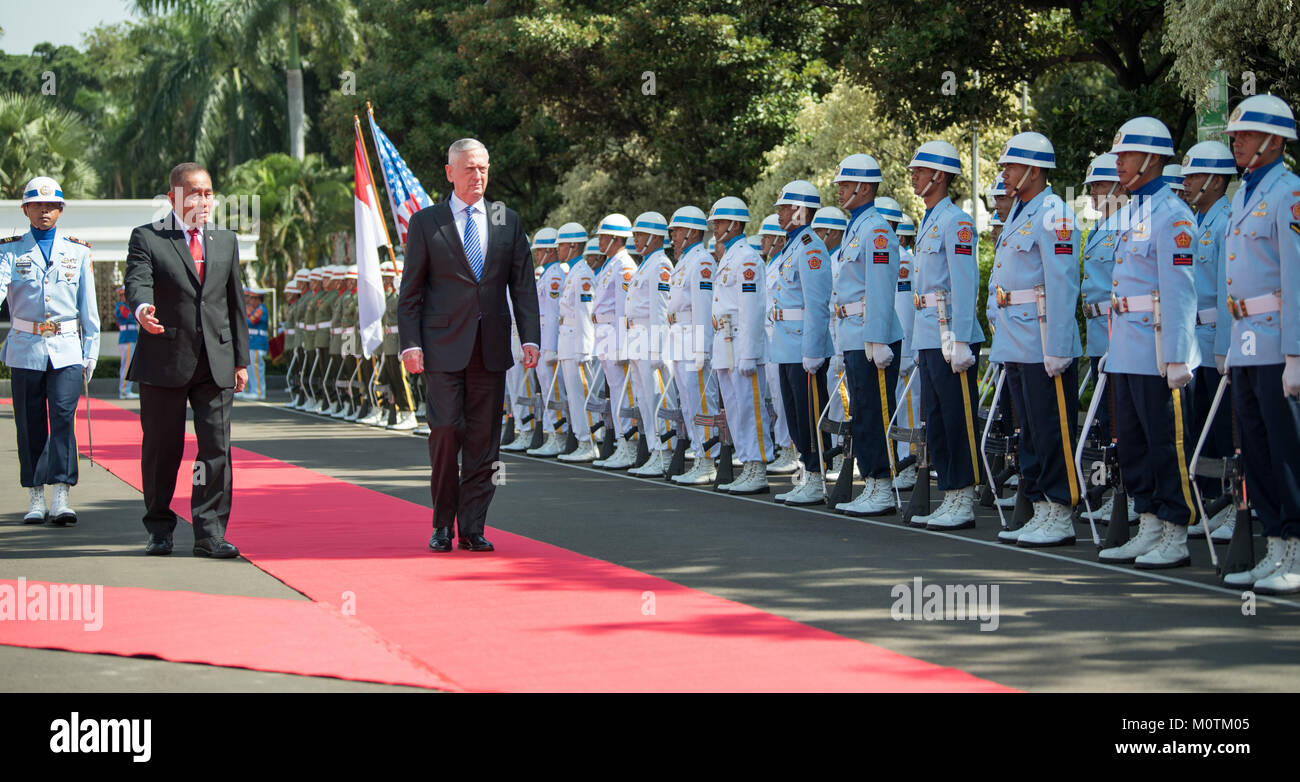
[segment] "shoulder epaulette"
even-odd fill
[[[90,249],[91,245],[87,242],[71,236],[64,235],[63,239],[64,238],[70,241],[84,246]]]
[[[17,236],[12,236],[5,238],[0,238],[0,244],[5,244],[15,242],[21,240],[23,236],[19,235]]]
[[[802,236],[801,240],[803,244],[808,244],[812,242],[812,236],[806,233]]]

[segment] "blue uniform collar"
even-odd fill
[[[557,258],[557,260],[547,263],[542,266],[544,271],[548,270],[552,267],[557,265],[561,263]]]
[[[855,208],[850,211],[850,225],[860,216],[864,214],[869,210],[874,209],[874,200],[861,206]]]
[[[809,229],[809,225],[804,225],[798,226],[786,232],[787,236],[787,247],[803,232]]]
[[[1254,191],[1258,185],[1268,173],[1281,164],[1283,158],[1279,157],[1278,159],[1268,164],[1246,172],[1242,177],[1244,187],[1243,198],[1243,204],[1248,204],[1252,197]]]
[[[682,257],[684,257],[694,249],[694,248],[703,244],[700,240],[696,242],[692,243],[685,247],[682,252]]]
[[[36,243],[42,254],[47,265],[49,264],[52,258],[52,252],[53,244],[57,227],[54,226],[49,229],[39,229],[34,226],[30,226],[30,230]]]
[[[934,205],[935,206],[925,210],[923,217],[921,229],[923,231],[927,226],[929,219],[934,212],[942,210],[945,206],[945,204],[950,203],[950,198],[946,196]]]
[[[1132,196],[1152,196],[1166,185],[1158,175],[1157,177],[1131,193]]]
[[[743,240],[747,241],[746,237],[742,234],[738,234],[738,235],[725,242],[724,247],[725,251],[729,251],[736,243]]]
[[[1021,212],[1027,210],[1032,211],[1036,209],[1048,195],[1052,192],[1050,186],[1045,186],[1042,190],[1027,202],[1017,199],[1015,206],[1009,220],[1007,222],[1008,227],[1014,224]]]

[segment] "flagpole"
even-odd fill
[[[356,130],[358,142],[361,146],[363,160],[367,169],[367,174],[371,183],[372,187],[376,187],[368,156],[368,151],[366,147],[358,116],[354,114],[354,123]],[[385,234],[386,245],[392,262],[396,265],[396,260],[390,236],[387,230],[386,223],[382,218],[382,207],[376,202],[376,207],[380,212],[380,222]],[[367,109],[370,113],[370,105],[367,100]],[[377,189],[374,195],[378,203]]]

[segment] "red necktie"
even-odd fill
[[[199,237],[199,231],[191,228],[189,248],[197,270],[197,275],[202,285],[204,278],[204,268],[205,266],[203,245]]]

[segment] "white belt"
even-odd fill
[[[648,318],[638,318],[634,320],[629,318],[626,322],[628,328],[649,328],[649,323],[647,322]]]
[[[669,324],[685,327],[688,327],[692,325],[691,319],[675,313],[668,313],[667,318]]]
[[[1086,318],[1091,319],[1110,314],[1110,302],[1101,302],[1093,304],[1084,303],[1083,310]]]
[[[316,330],[316,326],[313,324],[307,324],[303,326],[304,331],[312,332]]]
[[[331,321],[325,321],[319,322],[315,325],[320,329],[328,329],[331,325]]]
[[[1281,310],[1281,300],[1278,293],[1271,293],[1243,300],[1237,300],[1230,296],[1227,301],[1230,312],[1235,319],[1277,311]]]
[[[615,319],[613,314],[593,314],[592,318],[594,323],[601,324],[613,324]]]
[[[291,328],[287,329],[286,328],[286,333],[291,336],[295,334],[295,330]]]
[[[1151,312],[1154,308],[1154,303],[1151,295],[1144,295],[1121,297],[1112,294],[1112,310],[1119,312]]]
[[[856,301],[849,304],[841,306],[836,306],[834,309],[835,314],[841,318],[845,318],[865,313],[865,304],[861,301]]]
[[[918,294],[914,293],[913,296],[914,307],[919,310],[937,307],[938,302],[938,298],[937,294]]]
[[[37,323],[16,317],[12,317],[12,328],[20,332],[35,334],[44,337],[59,334],[75,334],[79,332],[79,325],[76,319],[67,320],[59,322],[49,321]]]
[[[344,330],[343,326],[338,328],[331,328],[330,331],[331,335],[341,335]]]
[[[395,326],[389,326],[385,328],[385,334],[397,334],[399,331],[399,327]]]
[[[780,309],[774,308],[772,317],[774,321],[803,321],[804,313],[803,309]]]
[[[1209,325],[1217,323],[1217,308],[1204,309],[1197,312],[1196,321],[1197,325]]]
[[[1037,291],[1033,289],[1006,290],[999,287],[997,289],[996,301],[999,308],[1037,302]]]

